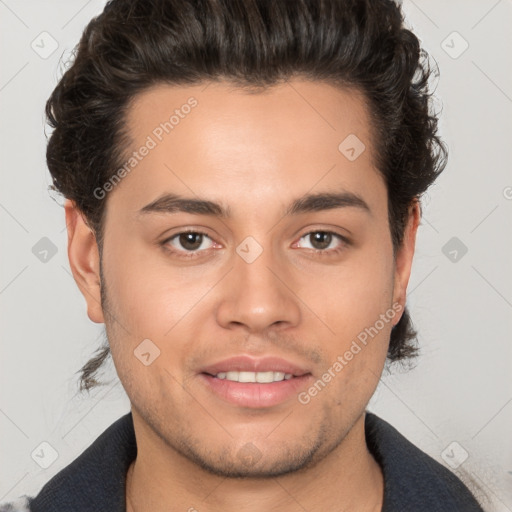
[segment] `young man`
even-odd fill
[[[402,360],[415,355],[414,334],[405,304],[420,212],[419,198],[444,168],[445,152],[436,134],[437,120],[430,111],[429,71],[416,37],[404,27],[399,6],[387,0],[113,0],[86,28],[74,62],[48,100],[47,112],[53,131],[46,156],[55,187],[67,198],[68,254],[73,275],[86,300],[90,320],[105,324],[109,346],[83,368],[83,388],[95,385],[94,373],[110,352],[132,408],[25,504],[30,511],[321,511],[482,511],[468,489],[452,473],[414,446],[383,420],[365,411],[386,362]]]

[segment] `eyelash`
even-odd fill
[[[166,252],[170,253],[184,259],[199,257],[200,252],[211,251],[211,248],[200,251],[180,251],[170,248],[168,244],[172,240],[180,236],[180,235],[190,233],[204,236],[210,238],[208,234],[197,230],[186,230],[175,234],[161,242],[160,244]],[[310,251],[319,256],[326,256],[338,254],[346,248],[346,246],[350,245],[350,241],[345,237],[335,232],[324,230],[313,230],[302,235],[299,240],[300,240],[310,235],[318,233],[331,234],[341,242],[341,245],[334,249],[323,250],[319,249],[307,249]]]

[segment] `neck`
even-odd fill
[[[381,512],[384,490],[384,481],[381,469],[366,447],[363,414],[354,425],[340,445],[313,467],[279,477],[267,479],[229,479],[210,474],[177,453],[165,450],[137,438],[138,454],[128,471],[126,481],[127,512],[159,511],[182,510],[191,512],[238,511],[254,512],[263,510],[283,512],[333,510],[341,512],[356,510],[363,512]]]

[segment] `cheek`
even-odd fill
[[[316,386],[321,390],[322,398],[317,405],[327,410],[332,417],[354,417],[361,413],[374,393],[380,379],[387,355],[392,322],[394,312],[390,306],[376,299],[372,293],[358,306],[351,300],[340,306],[334,329],[336,334],[332,336],[331,343],[324,344],[326,366],[322,369],[323,373],[318,379],[327,382],[325,392],[322,383]],[[381,315],[387,312],[388,316],[383,321]]]
[[[186,357],[193,348],[196,338],[194,334],[197,327],[197,314],[201,310],[198,306],[205,294],[205,290],[211,288],[215,282],[210,283],[208,279],[200,276],[192,276],[189,268],[186,279],[180,269],[162,264],[161,260],[155,262],[145,254],[137,255],[134,249],[128,256],[121,257],[123,250],[119,249],[110,252],[106,265],[107,289],[110,308],[116,320],[109,318],[107,329],[113,358],[118,374],[130,396],[150,396],[158,389],[164,389],[172,382],[173,377],[182,380]]]
[[[200,300],[209,284],[200,274],[195,275],[189,268],[184,272],[178,268],[174,268],[166,264],[163,258],[148,257],[148,252],[134,248],[129,255],[122,257],[121,250],[111,252],[109,256],[111,264],[109,269],[108,280],[109,289],[115,304],[116,311],[128,325],[132,334],[146,338],[154,337],[158,339],[164,338],[174,326],[184,318],[194,305]]]
[[[319,312],[322,319],[329,328],[323,340],[323,348],[327,365],[324,371],[334,376],[324,375],[326,379],[330,379],[324,403],[331,407],[333,414],[347,414],[346,406],[355,413],[364,407],[374,392],[379,380],[386,359],[390,334],[396,312],[392,309],[393,279],[393,262],[391,245],[388,251],[368,250],[345,265],[341,265],[322,279],[324,286],[317,288],[311,308]]]
[[[355,257],[347,266],[341,265],[323,279],[324,285],[313,294],[315,302],[315,310],[321,312],[321,318],[325,318],[325,322],[335,334],[340,343],[339,349],[366,329],[372,326],[379,320],[381,314],[385,314],[391,307],[393,292],[393,261],[391,257],[374,252],[365,251],[364,255]],[[391,322],[386,322],[384,327],[379,324],[380,329],[389,334],[391,327]]]

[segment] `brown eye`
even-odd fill
[[[212,241],[208,235],[204,233],[192,231],[187,231],[178,233],[161,243],[166,248],[173,253],[184,256],[192,256],[212,248]]]
[[[324,250],[329,247],[332,240],[332,234],[327,232],[316,232],[309,234],[311,242],[314,248],[320,250]]]
[[[187,250],[192,251],[197,249],[200,247],[203,240],[203,235],[200,233],[195,233],[191,232],[189,233],[183,233],[179,235],[178,240],[182,247]]]
[[[349,245],[349,241],[343,236],[333,232],[320,230],[309,232],[302,236],[300,240],[304,240],[310,244],[308,245],[302,245],[303,248],[307,248],[317,252],[320,254],[324,253],[327,254],[332,254],[343,250],[345,246]]]

